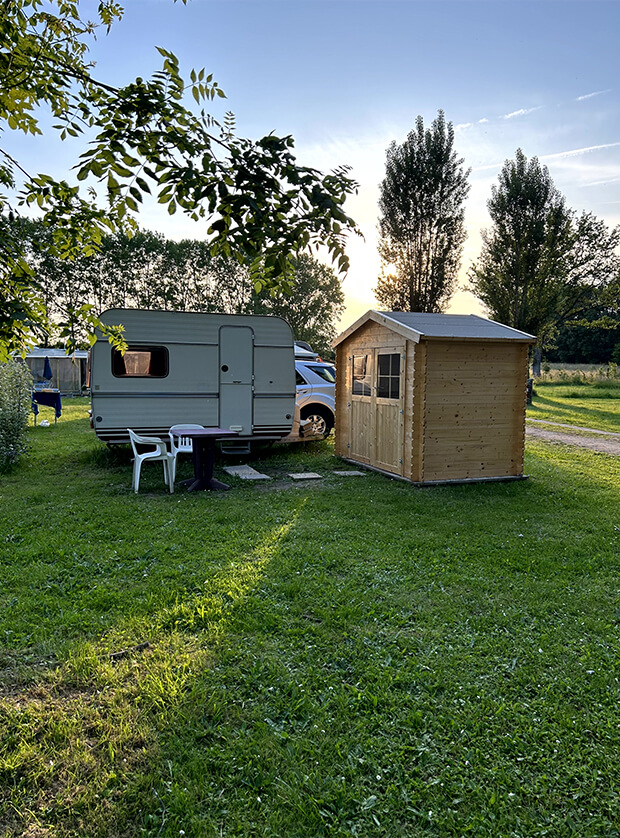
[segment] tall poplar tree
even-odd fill
[[[415,129],[410,132],[403,144],[391,143],[386,154],[386,176],[380,186],[379,248],[383,269],[374,293],[380,305],[391,310],[438,312],[444,308],[454,290],[466,234],[464,222],[464,202],[469,191],[468,179],[469,171],[463,168],[464,160],[454,151],[454,129],[452,123],[446,123],[444,114],[441,110],[429,129],[425,129],[422,116],[418,116]]]
[[[513,327],[537,335],[538,342],[534,350],[534,375],[539,374],[542,349],[550,345],[559,326],[580,316],[600,302],[600,307],[608,306],[607,292],[612,290],[620,271],[620,261],[615,251],[620,241],[620,228],[609,230],[603,222],[587,212],[579,216],[566,205],[564,198],[555,186],[548,170],[534,157],[529,160],[519,148],[514,159],[505,162],[487,205],[492,224],[490,229],[482,231],[482,249],[480,257],[471,267],[469,276],[473,290],[488,309],[491,317]]]

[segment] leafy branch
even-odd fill
[[[81,20],[77,0],[58,0],[49,4],[39,0],[6,0],[0,9],[0,127],[39,135],[38,109],[45,104],[60,123],[54,126],[62,139],[83,135],[91,138],[75,166],[77,186],[45,174],[29,175],[16,159],[4,152],[0,166],[0,183],[14,189],[14,172],[19,170],[26,180],[18,197],[21,205],[37,209],[54,233],[54,245],[59,256],[70,258],[96,251],[104,234],[114,230],[135,231],[137,214],[145,196],[151,194],[171,215],[180,210],[196,221],[203,221],[213,255],[231,256],[249,267],[255,287],[276,293],[290,289],[292,259],[302,251],[324,246],[340,272],[347,271],[346,236],[360,231],[344,209],[345,201],[358,188],[345,165],[326,175],[313,168],[299,166],[293,154],[294,140],[270,134],[256,141],[236,136],[233,116],[227,114],[222,124],[202,108],[197,114],[185,103],[189,97],[199,107],[226,96],[210,73],[192,70],[187,82],[181,75],[176,55],[159,46],[163,67],[146,80],[139,78],[119,88],[93,77],[87,60],[88,39],[122,17],[122,7],[111,0],[101,0],[96,23]],[[0,284],[10,279],[19,260],[11,248],[3,245],[0,251]],[[7,199],[0,196],[0,213],[6,212]]]

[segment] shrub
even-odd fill
[[[21,362],[15,360],[0,364],[0,470],[5,470],[15,463],[26,450],[26,434],[31,403],[32,377],[27,367]]]

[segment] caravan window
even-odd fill
[[[167,376],[169,368],[168,348],[158,346],[130,346],[123,356],[117,349],[112,349],[112,372],[115,377],[137,377],[162,378]]]

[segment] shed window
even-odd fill
[[[377,365],[377,398],[399,399],[400,395],[400,353],[392,354],[379,354]]]
[[[124,356],[117,349],[112,349],[112,372],[115,377],[133,377],[162,378],[167,376],[169,367],[168,358],[168,351],[166,347],[148,346],[129,346]]]
[[[367,354],[353,356],[353,373],[352,392],[354,395],[371,396],[371,391],[370,383],[368,375],[370,370],[369,358]]]

